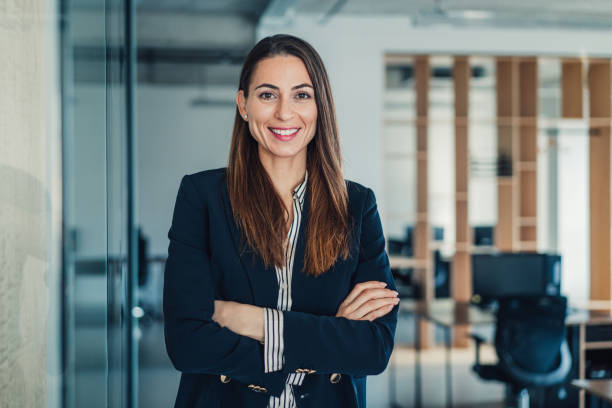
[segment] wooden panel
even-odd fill
[[[459,125],[461,124],[455,126],[455,175],[456,181],[455,185],[457,196],[459,196],[468,192],[469,174],[469,148],[468,129],[466,125]]]
[[[455,117],[455,183],[456,215],[456,248],[452,264],[451,293],[454,300],[463,302],[470,301],[472,290],[471,269],[469,247],[471,231],[469,227],[468,216],[469,159],[468,117],[469,113],[469,87],[470,73],[469,58],[462,56],[454,57],[453,75],[454,83]],[[468,347],[468,327],[454,327],[454,347]]]
[[[472,293],[472,287],[471,283],[472,279],[471,272],[471,254],[466,251],[457,251],[454,257],[452,266],[453,274],[453,278],[451,284],[455,301],[467,302],[471,299]]]
[[[467,302],[471,299],[472,293],[472,281],[471,254],[467,251],[456,251],[453,260],[451,269],[452,273],[451,285],[454,301]],[[455,326],[454,330],[453,346],[457,347],[464,348],[469,346],[469,326]]]
[[[498,176],[512,176],[514,169],[514,149],[515,139],[514,135],[515,131],[515,126],[506,124],[501,124],[497,126],[498,138],[497,144],[498,158]]]
[[[516,64],[513,59],[504,57],[499,57],[496,62],[497,69],[496,72],[497,79],[496,83],[497,95],[497,117],[508,118],[515,116],[517,112],[516,108],[518,105],[516,101],[517,87],[516,81],[517,75],[516,68]]]
[[[532,226],[526,225],[528,226],[521,226],[520,229],[520,238],[522,242],[535,243],[537,238],[537,228],[536,226]],[[521,247],[522,250],[528,248]]]
[[[583,62],[579,59],[564,59],[562,62],[561,85],[562,113],[562,117],[567,118],[583,118]]]
[[[416,98],[416,102],[417,118],[427,118],[428,116],[429,99],[428,97],[430,70],[428,56],[415,56],[415,76]]]
[[[534,218],[534,225],[537,225],[536,219],[537,211],[536,182],[537,184],[536,172],[529,169],[526,171],[521,171],[520,176],[520,217],[527,217]]]
[[[610,104],[611,100],[610,77],[610,60],[591,60],[589,64],[589,73],[588,77],[589,85],[589,94],[590,118],[610,118]]]
[[[538,94],[538,73],[537,60],[533,58],[524,58],[519,63],[519,73],[520,125],[518,129],[519,140],[518,145],[518,167],[516,174],[518,184],[519,220],[520,229],[518,235],[518,249],[522,251],[535,251],[537,247],[537,138]],[[529,225],[525,226],[525,219],[529,219]]]
[[[589,145],[590,157],[589,163],[590,179],[589,186],[590,212],[590,300],[611,300],[611,287],[610,268],[611,264],[610,251],[611,238],[610,233],[610,206],[611,202],[610,195],[610,128],[600,128],[597,136],[591,136]]]
[[[471,233],[468,222],[468,204],[467,200],[456,200],[456,242],[459,244],[466,244],[470,243],[470,235]]]
[[[526,72],[526,85],[533,81],[533,76],[537,77],[537,70],[534,74],[533,64],[536,60],[525,60],[521,63],[519,59],[512,57],[498,57],[496,61],[497,68],[496,79],[498,126],[498,221],[495,231],[495,240],[497,248],[504,251],[514,251],[518,244],[518,228],[519,202],[518,179],[516,175],[519,156],[519,132],[518,127],[520,111],[520,75],[521,69]],[[525,108],[527,112],[533,111],[535,106],[532,102],[531,105]],[[525,100],[529,99],[525,95]]]
[[[427,186],[428,175],[427,160],[423,158],[417,158],[417,213],[420,214],[427,213],[428,203],[428,184]]]
[[[453,75],[454,83],[455,115],[456,118],[467,118],[469,106],[468,101],[470,70],[468,57],[464,56],[454,56]]]
[[[506,182],[498,180],[498,222],[495,231],[495,239],[496,247],[501,251],[513,251],[515,235],[514,230],[514,213],[513,215],[514,188],[511,181]]]
[[[423,270],[420,280],[424,300],[432,300],[434,295],[433,278],[433,270],[431,266],[429,245],[430,235],[430,230],[427,211],[428,205],[427,141],[428,133],[429,81],[430,73],[429,58],[425,56],[415,56],[415,79],[417,122],[416,121],[417,141],[417,209],[418,219],[415,226],[414,247],[414,257],[427,262],[428,267]],[[419,341],[423,348],[429,347],[431,342],[431,325],[424,320],[419,320]]]
[[[417,152],[427,152],[428,144],[428,125],[426,124],[422,124],[418,123],[416,127],[417,133],[416,132],[417,140]]]
[[[589,141],[589,167],[590,229],[590,300],[611,300],[611,264],[610,253],[611,237],[610,233],[611,225],[610,215],[611,207],[611,194],[610,187],[611,183],[610,170],[610,129],[608,120],[608,126],[591,127]],[[610,60],[591,60],[589,64],[588,82],[589,88],[590,118],[610,118]]]
[[[535,58],[522,58],[519,63],[519,79],[520,99],[519,112],[521,117],[526,118],[535,118],[537,115],[537,92],[538,84],[537,61]]]
[[[537,159],[537,121],[535,125],[525,124],[520,126],[520,140],[519,145],[520,153],[519,160],[522,162],[535,162]]]

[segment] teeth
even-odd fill
[[[277,134],[286,136],[289,135],[293,134],[297,132],[298,128],[283,130],[278,129],[270,128],[272,131],[273,132]]]

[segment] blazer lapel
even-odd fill
[[[266,268],[263,261],[260,256],[243,241],[242,234],[234,219],[230,203],[227,187],[227,179],[223,178],[220,188],[220,194],[222,198],[226,220],[235,249],[250,286],[253,297],[254,305],[262,307],[271,307],[276,308],[277,304],[278,290],[278,283],[274,267]]]

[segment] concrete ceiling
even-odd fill
[[[268,20],[290,16],[315,14],[328,22],[339,16],[406,16],[416,25],[435,25],[504,26],[519,29],[523,27],[593,29],[612,29],[612,0],[354,0],[135,0],[137,5],[136,28],[139,51],[139,77],[143,82],[184,84],[205,83],[235,85],[242,60],[255,42],[255,29],[261,18]],[[98,48],[104,44],[104,13],[103,0],[73,0],[73,28],[75,47]],[[94,61],[90,66],[102,66]],[[102,72],[95,78],[104,76]]]

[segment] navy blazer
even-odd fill
[[[353,225],[349,259],[337,261],[328,271],[316,278],[303,272],[306,225],[309,203],[309,191],[307,187],[292,276],[292,310],[284,312],[284,365],[281,371],[264,373],[263,345],[258,341],[221,327],[211,319],[214,311],[214,299],[233,301],[264,307],[277,308],[278,284],[274,267],[265,268],[262,260],[253,250],[245,249],[238,227],[234,220],[228,196],[225,169],[216,169],[184,176],[179,187],[171,227],[168,233],[170,241],[165,271],[163,302],[165,340],[168,353],[173,364],[182,374],[175,407],[266,407],[270,396],[278,396],[283,390],[288,374],[311,369],[312,374],[307,374],[301,386],[294,386],[297,407],[366,407],[366,376],[381,373],[386,367],[393,348],[398,308],[371,322],[335,317],[339,306],[357,283],[374,280],[387,282],[388,288],[396,290],[390,269],[380,219],[372,190],[348,180],[349,212]],[[341,373],[340,381],[333,384],[329,377],[334,373]]]

